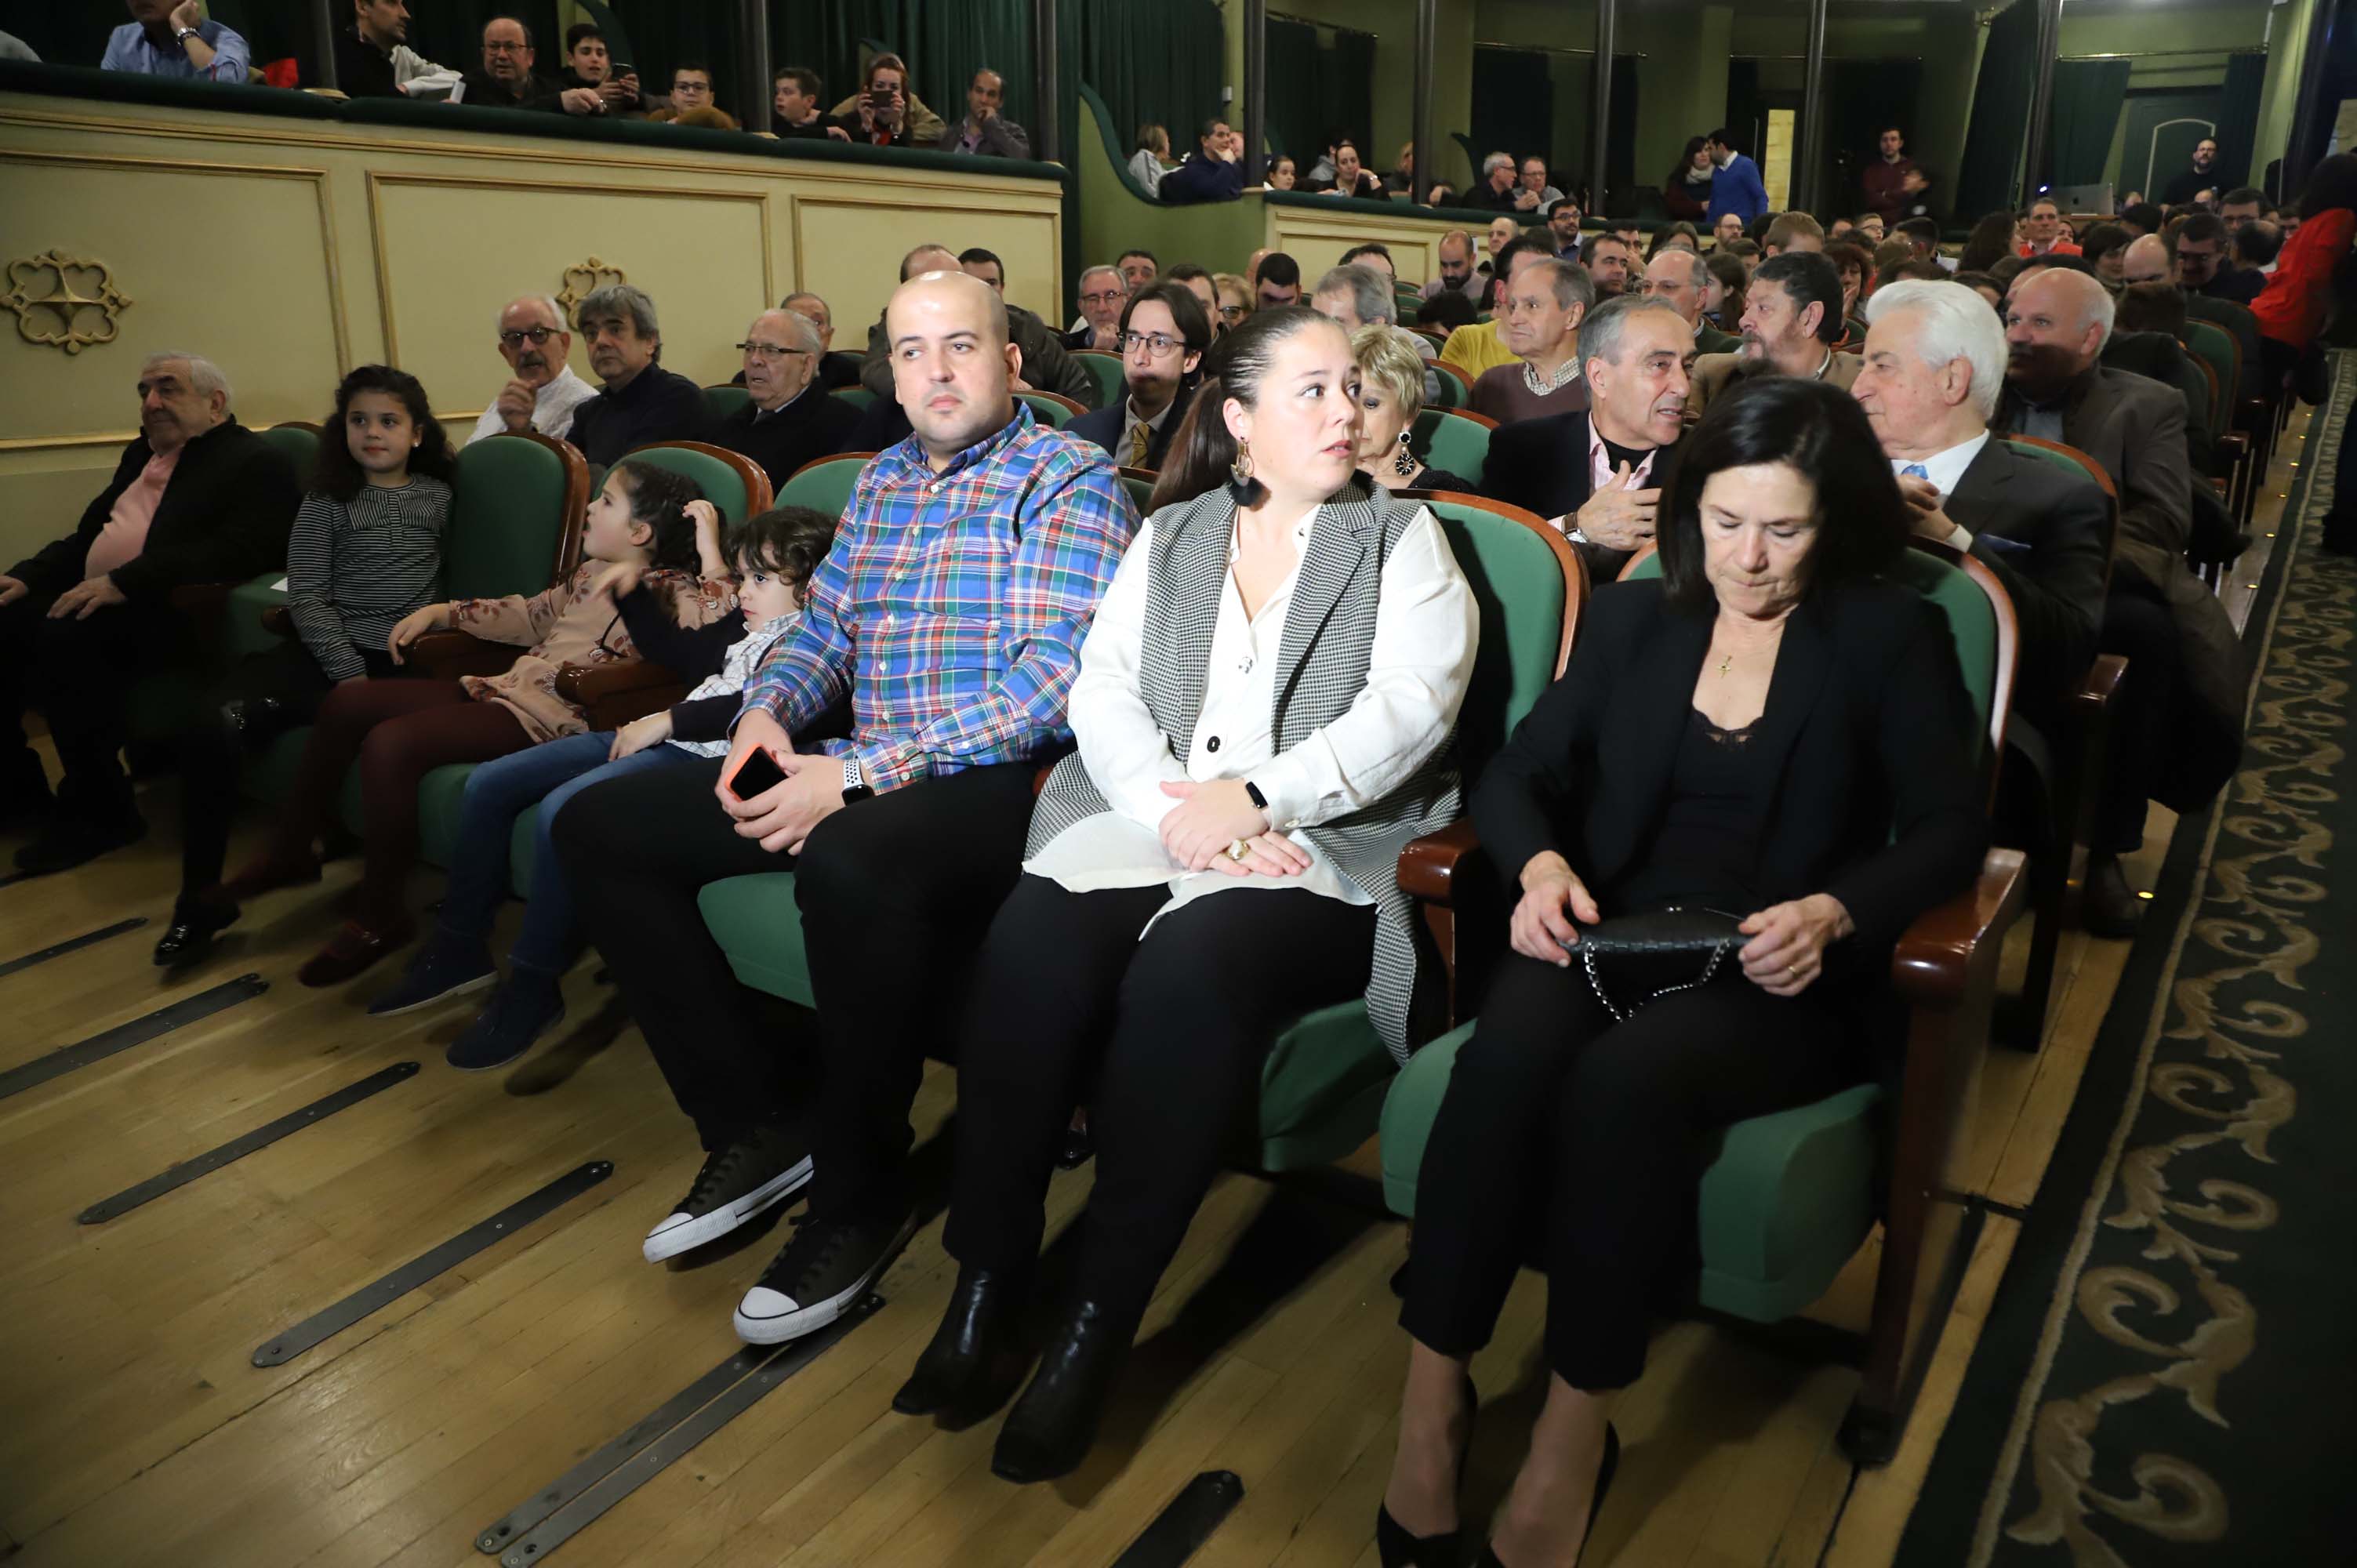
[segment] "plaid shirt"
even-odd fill
[[[969,768],[1028,759],[1071,737],[1065,712],[1082,640],[1139,519],[1107,453],[1042,424],[1019,403],[1014,418],[935,475],[915,436],[871,459],[859,475],[834,546],[811,581],[800,626],[776,647],[747,691],[743,712],[765,711],[791,732],[818,718],[849,687],[854,735],[825,744],[830,755],[856,754],[868,784],[879,791]]]

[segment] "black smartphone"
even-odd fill
[[[748,755],[729,781],[729,791],[741,800],[748,801],[786,780],[787,775],[768,748],[759,747]]]

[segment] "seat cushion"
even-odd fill
[[[1374,1133],[1395,1065],[1369,1020],[1363,999],[1356,998],[1307,1015],[1278,1036],[1264,1063],[1258,1120],[1260,1169],[1275,1172],[1324,1164],[1346,1156]]]
[[[450,764],[431,769],[419,783],[416,801],[419,857],[434,866],[447,869],[455,843],[467,781],[476,764]],[[363,830],[357,824],[352,824],[356,832]]]
[[[722,949],[738,980],[748,986],[806,1006],[815,1005],[792,873],[780,872],[726,878],[705,885],[697,899],[707,928]]]

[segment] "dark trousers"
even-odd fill
[[[813,1214],[835,1219],[905,1206],[904,1161],[913,1138],[908,1117],[927,1054],[948,1055],[948,1028],[983,934],[1018,874],[1033,797],[1030,764],[983,768],[910,784],[838,811],[813,829],[800,857],[769,853],[738,833],[712,794],[726,759],[706,759],[628,776],[582,790],[555,818],[554,841],[574,886],[582,928],[609,966],[678,1102],[710,1151],[756,1127],[808,1109],[813,1160]],[[705,925],[696,898],[705,885],[726,877],[791,870],[818,1015],[820,1087],[815,1106],[798,1103],[792,1071]]]
[[[960,1032],[956,1177],[944,1245],[963,1263],[1022,1275],[1039,1250],[1052,1161],[1073,1103],[1091,1097],[1090,1126],[1099,1152],[1077,1286],[1081,1296],[1130,1313],[1143,1308],[1219,1167],[1221,1153],[1242,1111],[1257,1094],[1263,1060],[1278,1032],[1305,1013],[1364,992],[1373,944],[1374,911],[1301,890],[1235,889],[1200,897],[1145,928],[1169,896],[1166,886],[1074,894],[1046,878],[1027,875],[992,922]],[[1086,1082],[1102,1068],[1092,1099]]]
[[[2166,604],[2136,584],[2115,580],[2106,598],[2099,645],[2103,651],[2126,656],[2129,665],[2110,713],[2104,758],[2090,823],[2089,846],[2095,854],[2131,854],[2142,845],[2147,806],[2174,743],[2174,715],[2185,700],[2182,640]]]
[[[167,605],[110,606],[81,619],[47,616],[55,596],[32,593],[0,608],[0,790],[30,796],[44,780],[40,767],[26,738],[22,720],[29,709],[43,713],[63,769],[57,800],[61,810],[95,822],[115,818],[134,810],[134,795],[119,757],[128,736],[128,694],[140,674],[169,668],[194,656],[185,619]]]
[[[364,865],[357,919],[375,932],[393,929],[404,917],[403,892],[417,847],[417,787],[426,773],[440,766],[489,760],[528,746],[533,741],[515,713],[496,703],[473,701],[457,680],[420,679],[368,682],[331,691],[318,705],[291,798],[284,804],[272,854],[280,858],[299,858],[328,823],[348,770],[357,759],[361,768],[364,815]]]
[[[1772,997],[1737,974],[1652,1003],[1620,1025],[1596,1001],[1584,972],[1510,954],[1489,994],[1476,1033],[1460,1050],[1423,1156],[1401,1325],[1422,1344],[1452,1358],[1469,1355],[1487,1342],[1520,1262],[1536,1248],[1550,1278],[1544,1348],[1552,1369],[1576,1389],[1601,1391],[1632,1383],[1643,1367],[1650,1292],[1692,1236],[1696,1187],[1719,1131],[1736,1122],[1821,1099],[1867,1076],[1853,1013],[1821,983],[1792,1000]]]
[[[217,886],[221,878],[244,760],[290,730],[311,723],[333,684],[301,642],[291,640],[241,660],[203,700],[199,723],[178,741],[182,791],[183,902]],[[401,671],[382,650],[362,650],[361,655],[371,678],[390,678]]]

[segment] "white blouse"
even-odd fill
[[[1111,810],[1075,823],[1041,848],[1023,867],[1074,892],[1167,885],[1172,896],[1156,917],[1203,895],[1230,888],[1302,888],[1359,906],[1372,899],[1302,834],[1294,837],[1313,859],[1309,869],[1295,876],[1190,872],[1168,854],[1157,832],[1164,815],[1179,802],[1160,789],[1163,782],[1249,779],[1261,789],[1277,830],[1300,829],[1343,817],[1381,800],[1408,779],[1450,734],[1471,671],[1479,630],[1473,597],[1430,510],[1420,508],[1384,564],[1367,682],[1348,712],[1281,756],[1275,751],[1275,694],[1285,622],[1298,583],[1300,560],[1254,616],[1247,614],[1232,572],[1225,581],[1189,764],[1182,766],[1140,694],[1153,521],[1143,524],[1094,616],[1068,709],[1084,768]],[[1297,552],[1305,552],[1318,510],[1312,509],[1294,531]]]

